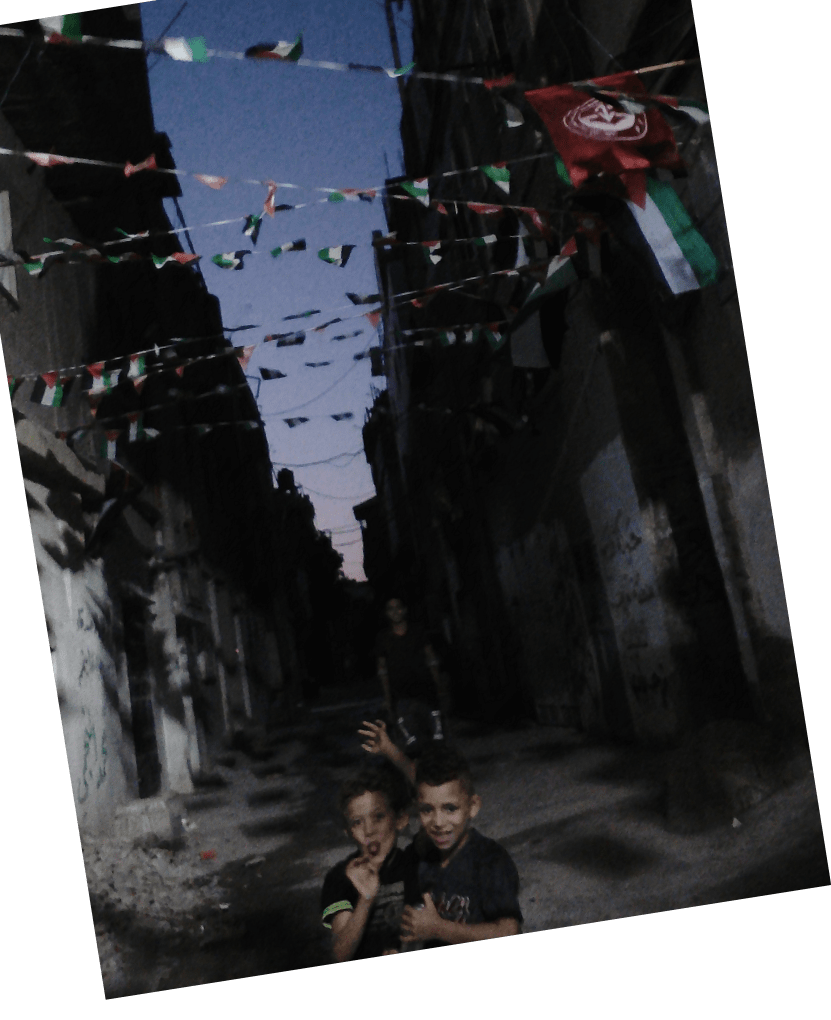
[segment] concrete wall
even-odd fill
[[[100,561],[91,561],[83,555],[83,520],[78,489],[87,489],[91,478],[78,460],[57,440],[22,422],[18,429],[19,442],[26,451],[30,476],[35,457],[55,474],[61,473],[65,495],[61,514],[54,512],[54,489],[28,477],[24,477],[48,635],[50,643],[74,801],[80,830],[92,834],[108,832],[116,808],[137,796],[137,776],[130,731],[130,694],[124,671],[118,669],[112,602]]]

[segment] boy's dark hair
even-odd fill
[[[443,743],[427,747],[416,763],[416,787],[423,783],[430,786],[440,786],[446,783],[458,780],[466,794],[470,796],[475,792],[469,764],[459,752]]]
[[[396,816],[401,814],[407,810],[412,800],[411,791],[405,778],[399,770],[386,761],[363,765],[359,771],[343,783],[340,789],[338,799],[338,810],[345,821],[348,805],[352,800],[366,793],[382,793],[390,809]]]

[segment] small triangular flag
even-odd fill
[[[254,59],[268,59],[291,62],[295,62],[301,57],[303,52],[302,34],[301,32],[293,42],[262,43],[249,47],[245,52],[246,57]]]
[[[241,251],[229,252],[213,255],[211,261],[220,268],[238,270],[243,269],[243,260],[245,255],[251,254],[250,250],[243,250]]]
[[[345,267],[355,245],[342,245],[340,246],[324,248],[318,251],[318,257],[325,262],[342,267]]]
[[[139,164],[134,165],[127,161],[124,167],[124,175],[129,178],[136,173],[145,170],[157,169],[156,156],[152,154]]]

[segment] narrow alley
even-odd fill
[[[519,868],[525,933],[815,886],[829,882],[813,779],[807,755],[763,766],[737,741],[730,766],[735,796],[746,805],[734,815],[728,803],[704,818],[690,789],[673,791],[671,778],[679,763],[671,752],[593,742],[571,731],[528,723],[500,727],[455,720],[452,737],[470,760],[484,805],[476,827],[508,848]],[[329,964],[329,935],[319,922],[319,894],[325,871],[349,849],[334,812],[337,787],[364,756],[355,733],[362,719],[380,708],[368,689],[347,692],[328,690],[300,724],[271,733],[268,739],[222,756],[197,793],[181,798],[182,836],[169,850],[141,840],[100,840],[85,853],[106,994],[113,997]],[[168,892],[169,909],[162,917],[152,914],[160,886]],[[688,774],[694,767],[689,759],[681,765]],[[409,834],[418,826],[412,816]]]

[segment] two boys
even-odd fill
[[[517,934],[523,920],[518,901],[518,872],[506,850],[471,827],[482,801],[475,792],[468,765],[459,753],[442,744],[427,749],[415,768],[416,804],[422,827],[412,843],[403,851],[397,845],[397,838],[407,825],[409,812],[393,780],[404,780],[387,765],[379,770],[363,770],[342,790],[341,805],[348,835],[357,843],[358,850],[328,872],[324,884],[321,905],[324,921],[333,931],[333,955],[337,961],[381,955],[423,945],[427,948]]]

